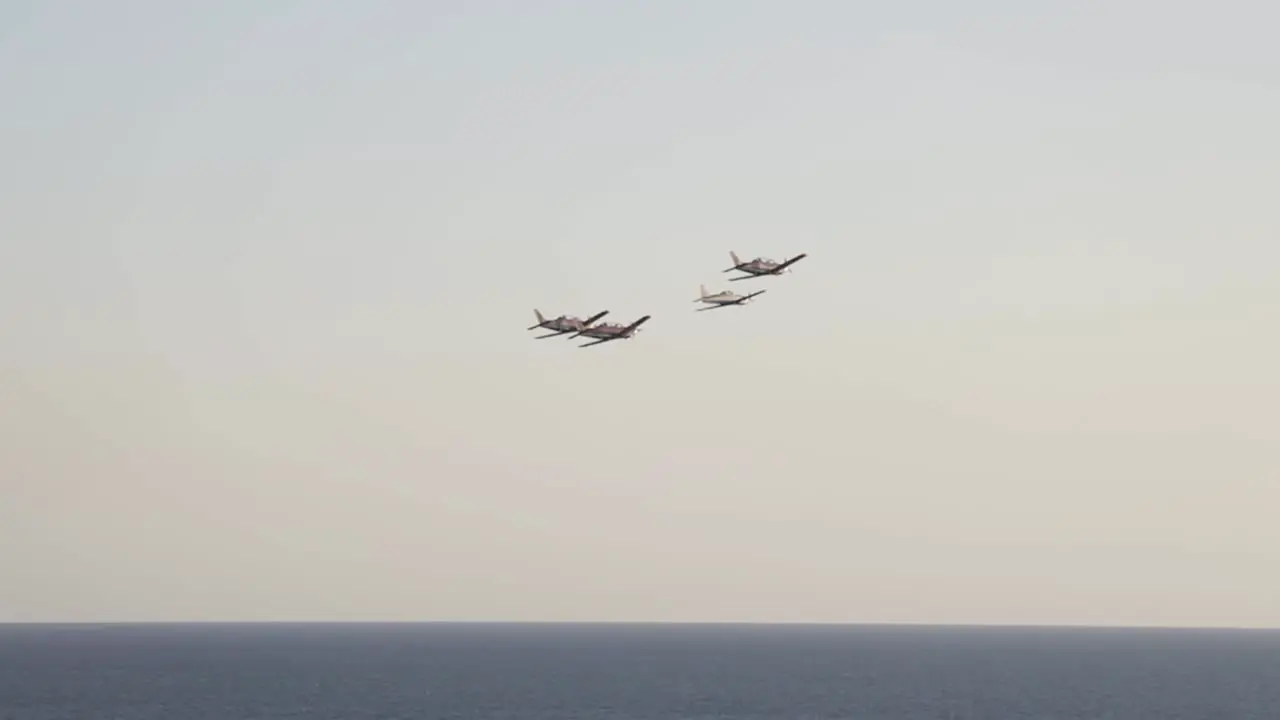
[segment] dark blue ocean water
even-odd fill
[[[427,719],[797,720],[806,719],[984,720],[1045,719],[1205,720],[1250,718],[1280,720],[1280,632],[953,628],[852,626],[422,625],[234,625],[0,626],[0,719],[9,720],[242,720],[273,718],[332,720],[420,718]]]

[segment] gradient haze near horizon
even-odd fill
[[[1280,337],[1277,333],[1280,128],[1280,6],[1263,2],[652,2],[15,2],[0,8],[0,204],[0,586],[0,621],[269,620],[650,620],[1280,626]],[[534,306],[549,314],[654,316],[638,338],[581,351],[565,340],[530,340]],[[729,249],[745,257],[811,254],[786,277],[724,285]],[[752,307],[693,313],[697,286],[769,289]]]

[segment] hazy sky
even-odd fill
[[[1146,0],[655,1],[81,2],[18,0],[0,10],[0,620],[675,620],[1280,625],[1280,204],[1280,53],[1275,2]],[[638,338],[581,351],[563,339],[532,341],[533,312],[654,316]],[[811,254],[786,277],[725,285],[730,249],[745,257]],[[769,289],[748,307],[693,313],[698,286]]]

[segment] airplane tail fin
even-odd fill
[[[730,256],[735,268],[743,264],[734,251],[730,251]]]
[[[704,298],[708,297],[708,293],[705,285],[700,285],[700,298]]]
[[[539,310],[535,308],[534,310],[535,316],[538,322],[534,325],[526,329],[531,330],[541,327],[545,324],[546,320]]]

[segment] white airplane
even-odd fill
[[[650,319],[651,315],[645,315],[628,325],[604,323],[591,327],[587,327],[580,330],[571,337],[586,336],[596,340],[579,346],[584,348],[615,340],[632,338],[642,325]]]
[[[741,271],[748,275],[732,278],[729,281],[736,281],[749,279],[756,277],[771,275],[780,275],[791,265],[808,256],[805,252],[788,260],[780,262],[760,257],[744,262],[731,250],[730,255],[734,265],[722,272]]]
[[[692,302],[699,303],[706,303],[711,306],[700,308],[696,311],[703,311],[716,309],[732,305],[743,305],[752,298],[764,293],[764,289],[744,295],[739,295],[729,290],[725,290],[714,294],[709,294],[704,284],[700,288],[700,297]]]
[[[545,318],[538,309],[534,309],[538,323],[526,329],[531,330],[540,328],[551,330],[551,333],[534,337],[537,339],[544,339],[582,330],[591,326],[591,324],[608,314],[608,310],[593,315],[584,320],[564,315],[550,319]]]

